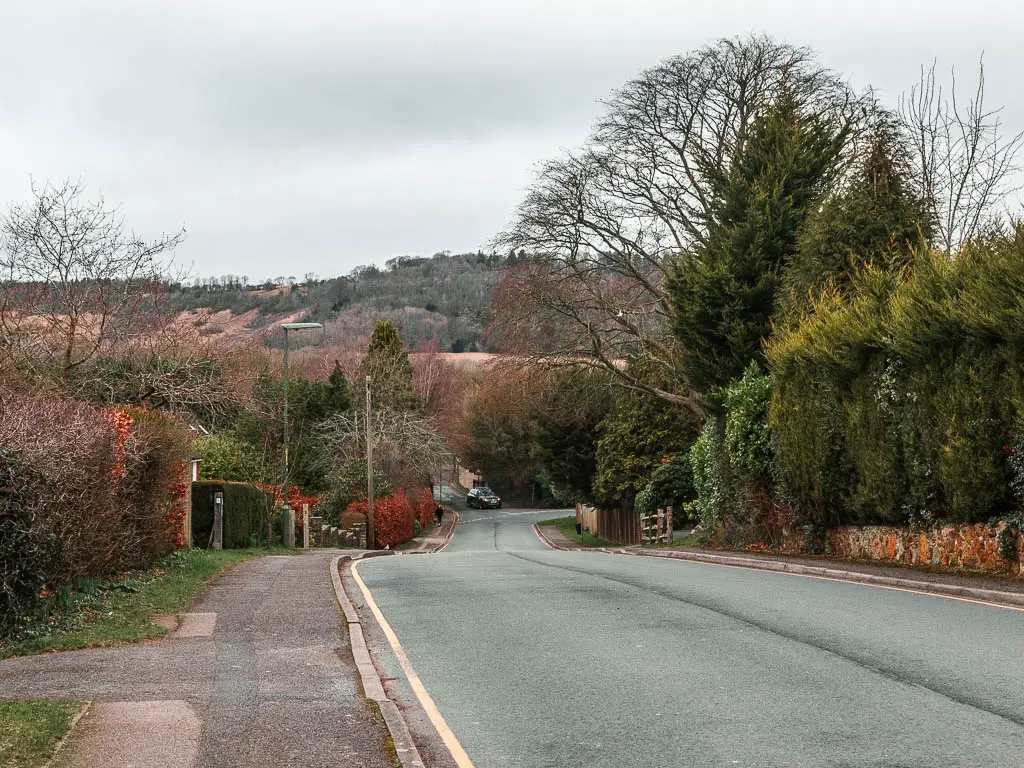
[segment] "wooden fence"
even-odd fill
[[[639,543],[641,535],[639,521],[636,514],[627,510],[601,510],[591,506],[578,504],[576,508],[577,522],[582,525],[583,529],[597,537],[616,544],[627,545]]]

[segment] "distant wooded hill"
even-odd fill
[[[248,276],[238,275],[205,278],[170,286],[169,305],[174,311],[230,312],[232,316],[247,315],[244,328],[254,331],[272,326],[285,317],[324,323],[328,342],[344,346],[360,344],[368,337],[378,319],[389,319],[397,324],[408,347],[415,348],[436,338],[441,351],[461,352],[492,351],[482,335],[491,321],[491,291],[501,268],[517,261],[518,257],[483,253],[453,254],[442,252],[430,257],[398,257],[388,261],[384,269],[373,266],[360,266],[347,275],[325,280],[308,273],[301,281],[293,277],[279,277],[261,284],[250,283]]]

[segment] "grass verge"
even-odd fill
[[[157,615],[180,612],[200,593],[206,584],[236,564],[257,556],[274,553],[280,554],[290,550],[288,549],[182,550],[169,555],[150,569],[128,572],[111,579],[82,585],[79,594],[72,593],[73,601],[69,611],[52,624],[19,639],[0,641],[0,658],[85,648],[127,644],[162,636],[167,630],[154,622]]]
[[[561,517],[538,522],[536,524],[539,526],[554,526],[558,527],[569,524],[574,526],[576,522],[576,518],[573,514],[569,516]]]
[[[582,537],[576,533],[576,516],[567,516],[539,522],[536,525],[543,527],[550,526],[558,528],[561,533],[575,543],[583,547],[592,547],[596,548],[611,547],[616,547],[617,545],[592,535],[591,533],[584,531]]]
[[[38,701],[0,701],[0,768],[40,768],[51,758],[58,744],[68,731],[75,716],[81,710],[82,702],[61,700],[42,700]]]
[[[394,550],[399,551],[413,549],[419,546],[427,537],[431,535],[437,530],[439,526],[432,522],[429,528],[424,528],[419,535],[408,541],[393,547]]]

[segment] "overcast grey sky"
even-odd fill
[[[1018,0],[866,0],[844,3],[827,0],[505,0],[322,0],[261,3],[255,0],[1,0],[0,57],[4,78],[0,112],[0,202],[24,199],[31,180],[80,178],[90,189],[121,205],[129,225],[148,235],[185,224],[190,232],[177,257],[199,275],[248,274],[251,279],[316,272],[329,277],[397,255],[476,250],[508,221],[537,163],[583,141],[607,93],[650,65],[724,36],[759,32],[816,49],[822,62],[847,76],[855,86],[874,85],[888,102],[915,81],[919,66],[937,57],[944,74],[954,64],[966,78],[985,51],[989,105],[1004,104],[1008,130],[1024,129],[1024,14]]]

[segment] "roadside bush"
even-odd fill
[[[700,435],[689,452],[694,488],[696,497],[689,509],[703,528],[710,529],[723,517],[725,501],[722,477],[724,473],[722,465],[723,453],[723,439],[721,433],[721,419],[712,417],[708,419]]]
[[[685,521],[689,514],[688,508],[696,495],[694,487],[692,466],[688,456],[684,454],[671,457],[655,470],[643,490],[636,496],[635,509],[638,514],[648,514],[659,509],[664,509],[671,506],[673,510],[673,522]]]
[[[772,500],[772,434],[767,420],[772,384],[770,377],[762,373],[756,363],[751,363],[740,378],[733,381],[722,392],[722,413],[709,419],[689,455],[696,498],[692,508],[703,527],[715,529],[720,532],[724,544],[735,544],[767,538],[774,543],[781,539],[783,520],[778,507]]]
[[[331,473],[327,479],[328,489],[320,494],[312,512],[321,517],[326,524],[343,527],[343,516],[353,503],[365,498],[367,483],[365,462],[361,460],[352,460],[344,464],[337,470]],[[392,493],[392,486],[386,473],[375,468],[374,475],[375,496],[386,497]]]
[[[800,517],[812,524],[873,523],[932,525],[938,522],[974,523],[1009,514],[1019,502],[1014,502],[1011,448],[1021,434],[1024,375],[1020,350],[1024,347],[1024,228],[1019,224],[1013,231],[974,242],[954,259],[939,253],[921,253],[911,269],[898,275],[869,267],[858,272],[846,294],[826,293],[799,325],[774,339],[767,350],[776,386],[771,408],[776,460],[783,483]]]
[[[342,514],[340,527],[347,530],[352,530],[356,525],[361,524],[365,525],[367,522],[365,508],[363,512],[356,511],[352,509],[348,509]]]
[[[414,519],[421,529],[428,528],[433,525],[433,511],[436,506],[433,496],[429,488],[420,488],[407,491],[407,496],[414,512]]]
[[[192,484],[192,524],[193,540],[196,546],[208,547],[212,539],[215,499],[216,492],[223,492],[223,548],[243,548],[267,542],[267,520],[273,509],[273,500],[269,493],[251,484],[225,481],[200,481]]]
[[[163,556],[175,548],[185,546],[185,496],[189,489],[186,462],[191,452],[192,443],[187,426],[179,419],[163,412],[131,407],[119,412],[131,418],[130,433],[134,444],[130,459],[133,465],[117,487],[119,501],[133,511],[122,528],[122,545],[133,546],[146,561]],[[130,460],[127,454],[123,459],[126,463]]]
[[[0,602],[0,633],[9,634],[23,631],[48,615],[77,580],[97,578],[114,571],[145,565],[180,544],[182,474],[187,448],[187,431],[171,417],[142,410],[106,411],[73,400],[24,396],[5,403],[0,413]]]
[[[374,523],[376,543],[377,548],[389,547],[393,548],[412,539],[415,532],[415,512],[404,491],[400,489],[389,496],[382,498],[374,498]],[[347,513],[359,513],[366,516],[368,508],[367,500],[363,498],[350,504]]]

